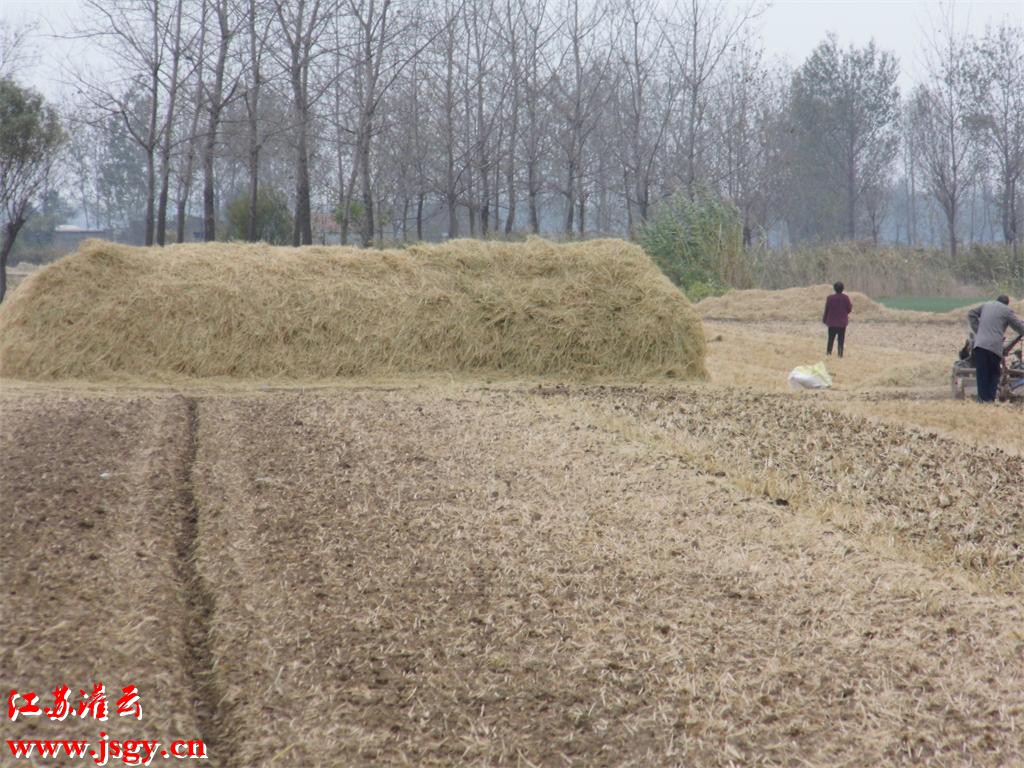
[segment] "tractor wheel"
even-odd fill
[[[996,399],[1000,402],[1006,402],[1010,400],[1011,394],[1010,381],[1008,376],[1004,373],[998,385]]]
[[[951,378],[951,392],[953,399],[960,400],[965,400],[965,390],[963,378],[959,374],[958,367],[954,366]]]

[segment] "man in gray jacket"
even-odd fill
[[[1024,323],[1009,307],[1009,296],[1001,295],[994,301],[988,302],[971,310],[968,314],[969,325],[974,334],[974,349],[977,377],[978,401],[983,402],[991,402],[995,400],[1000,377],[1004,346],[1004,335],[1007,327],[1012,327],[1017,333],[1024,334]]]

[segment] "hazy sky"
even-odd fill
[[[873,37],[881,48],[894,52],[900,58],[902,69],[901,85],[906,88],[919,78],[923,47],[927,31],[951,3],[934,0],[774,0],[756,23],[769,55],[786,59],[793,65],[799,64],[828,31],[836,31],[842,44],[864,44]],[[0,0],[0,17],[17,23],[30,20],[37,22],[41,30],[68,31],[70,20],[81,14],[83,3],[79,0]],[[980,31],[990,22],[1010,17],[1024,24],[1024,0],[957,0],[952,3],[959,28]],[[25,79],[51,97],[59,93],[56,77],[60,62],[68,57],[69,44],[59,41],[47,41],[40,47],[39,62]]]

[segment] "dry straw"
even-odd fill
[[[698,312],[705,320],[782,321],[820,321],[824,310],[825,298],[835,291],[831,285],[822,284],[775,290],[756,289],[731,291],[721,296],[706,298],[694,305]],[[965,322],[972,305],[942,313],[890,309],[857,291],[846,291],[853,304],[852,321],[915,323],[944,323]],[[1011,307],[1019,314],[1024,312],[1024,300],[1011,303]]]
[[[721,296],[704,299],[695,305],[700,315],[706,319],[741,320],[821,321],[826,297],[835,291],[831,285],[823,284],[777,290],[767,290],[759,289],[732,291]],[[864,294],[856,291],[847,291],[853,303],[852,320],[925,322],[938,317],[928,313],[891,310],[874,301]]]
[[[705,345],[700,321],[690,305],[637,246],[613,239],[559,245],[533,238],[525,243],[462,241],[381,251],[341,247],[276,248],[260,244],[185,244],[156,250],[88,240],[81,250],[32,275],[0,310],[0,376],[28,379],[208,378],[269,379],[310,379],[428,373],[483,373],[525,375],[703,378]]]

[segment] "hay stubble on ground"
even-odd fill
[[[119,739],[153,738],[155,734],[188,740],[200,737],[191,687],[183,668],[192,620],[186,603],[180,554],[186,534],[180,490],[187,484],[185,454],[188,432],[184,398],[169,395],[140,397],[56,395],[51,393],[3,397],[0,437],[0,498],[3,502],[4,532],[0,539],[0,572],[4,577],[0,605],[5,627],[0,642],[0,667],[5,691],[38,692],[41,706],[53,706],[53,688],[68,685],[73,706],[97,683],[103,683],[112,708],[126,685],[139,687],[144,719],[112,717],[108,722],[71,718],[56,724],[44,718],[24,717],[6,726],[3,738],[82,738],[97,741],[102,730]]]
[[[834,411],[830,403],[707,387],[671,389],[470,386],[196,395],[192,438],[187,400],[158,394],[126,399],[13,392],[4,398],[3,489],[15,533],[3,553],[3,572],[20,573],[30,560],[54,572],[69,554],[47,548],[103,497],[113,519],[162,555],[134,581],[73,579],[60,588],[28,575],[5,591],[4,606],[18,612],[30,637],[106,597],[108,622],[121,628],[74,658],[76,678],[142,668],[140,682],[167,692],[152,700],[152,712],[179,713],[182,721],[151,720],[146,727],[187,737],[213,733],[213,765],[503,764],[514,765],[1007,765],[1024,761],[1018,724],[1024,711],[1019,565],[1007,547],[1022,525],[1008,511],[1024,508],[1018,459],[995,448],[974,460],[970,445]],[[46,684],[58,668],[54,647],[20,645],[2,657],[18,682]],[[989,462],[991,472],[945,477],[962,491],[947,505],[930,482],[973,460]],[[47,538],[32,529],[43,508],[62,513]],[[103,485],[101,466],[134,474],[130,485]],[[197,557],[194,572],[175,570],[174,555],[191,549]],[[33,447],[61,445],[41,472]],[[209,635],[203,648],[187,636],[195,622]],[[159,621],[132,626],[139,604]],[[821,460],[801,467],[804,446]],[[142,636],[160,653],[138,654]],[[124,548],[96,546],[102,559]],[[53,612],[34,606],[69,599]],[[84,622],[83,643],[99,628]]]

